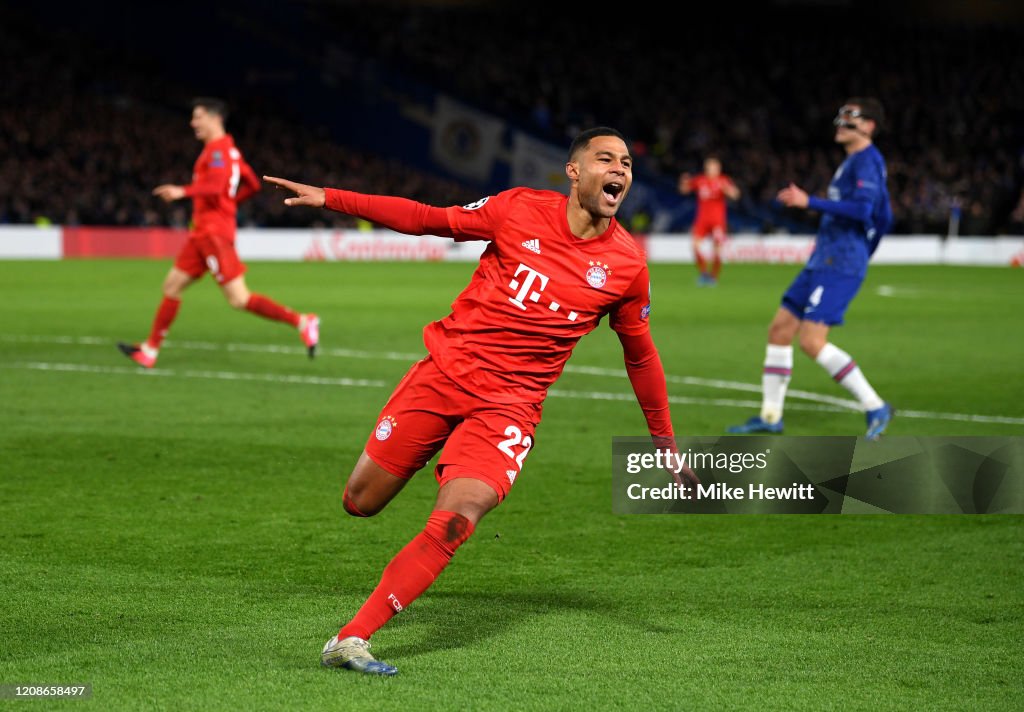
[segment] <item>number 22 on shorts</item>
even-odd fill
[[[503,453],[516,462],[521,471],[524,461],[532,446],[533,442],[532,438],[528,435],[524,437],[520,428],[514,425],[509,425],[503,433],[508,438],[497,444],[497,448]],[[521,452],[517,455],[513,448],[517,446],[521,446]]]

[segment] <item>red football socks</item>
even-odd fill
[[[264,317],[268,319],[287,323],[297,328],[300,321],[300,314],[262,295],[253,293],[250,297],[246,305],[246,310]]]
[[[154,349],[159,349],[162,342],[166,336],[170,327],[176,316],[182,300],[164,296],[157,310],[147,342]]]
[[[411,540],[391,561],[385,568],[379,584],[352,620],[339,631],[339,638],[355,636],[367,640],[390,619],[424,592],[448,564],[458,547],[467,540],[474,530],[474,526],[470,520],[457,513],[437,510],[432,512],[423,531]]]

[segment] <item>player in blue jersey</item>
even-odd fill
[[[859,400],[867,416],[867,438],[877,439],[886,429],[893,415],[892,407],[878,396],[850,355],[828,341],[830,327],[842,325],[844,314],[863,282],[869,260],[892,221],[885,162],[872,140],[885,118],[882,104],[875,98],[849,98],[835,117],[835,142],[843,147],[847,155],[830,182],[827,199],[814,198],[792,183],[778,193],[777,199],[786,206],[823,212],[814,250],[806,265],[783,295],[782,302],[770,326],[762,380],[763,397],[761,413],[742,424],[728,428],[729,433],[781,433],[783,429],[783,405],[793,363],[792,341],[799,335],[800,348]]]

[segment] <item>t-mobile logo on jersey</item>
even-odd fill
[[[526,300],[536,303],[540,301],[541,293],[547,286],[550,278],[523,264],[521,262],[515,272],[514,277],[509,283],[509,288],[517,291],[516,296],[507,298],[511,303],[523,311],[527,311]],[[557,302],[553,301],[548,304],[549,311],[557,312],[562,308]],[[574,311],[570,311],[566,317],[571,321],[576,321],[578,314]],[[519,276],[525,271],[526,275],[520,282]],[[533,288],[535,284],[538,284],[537,289]]]
[[[520,263],[509,286],[512,290],[519,290],[515,297],[509,297],[509,301],[520,309],[525,311],[527,308],[524,302],[526,298],[535,303],[540,300],[540,293],[547,285],[550,278],[521,263]],[[527,274],[521,283],[517,278],[524,270]],[[536,291],[532,291],[533,284],[539,280],[539,286]]]

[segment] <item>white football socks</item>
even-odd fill
[[[786,346],[767,344],[766,353],[762,378],[762,386],[763,396],[761,414],[761,419],[768,423],[778,423],[782,418],[784,401],[787,387],[790,381],[793,362],[793,348],[790,344]]]
[[[884,403],[871,386],[855,362],[849,354],[830,343],[826,343],[814,360],[825,369],[835,381],[846,388],[862,405],[866,411],[873,410],[881,407]]]

